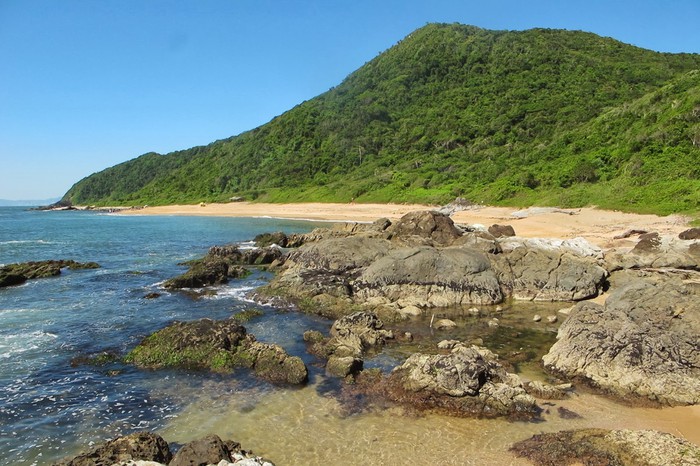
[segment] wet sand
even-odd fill
[[[489,207],[483,206],[455,213],[451,216],[457,224],[480,224],[487,227],[493,224],[508,224],[513,226],[518,236],[567,239],[581,237],[603,248],[635,244],[636,236],[629,239],[614,239],[628,230],[656,231],[662,234],[676,234],[688,228],[688,218],[677,215],[663,217],[601,210],[593,208],[571,209],[531,208],[521,210],[505,207]],[[126,215],[173,215],[198,216],[265,217],[346,222],[370,222],[383,217],[396,220],[410,211],[435,209],[435,206],[415,204],[356,204],[320,203],[274,204],[239,202],[240,203],[163,206],[121,211]]]

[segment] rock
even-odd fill
[[[430,408],[442,408],[454,414],[464,415],[534,417],[539,411],[534,399],[526,393],[519,378],[515,375],[507,373],[497,361],[497,357],[488,350],[474,346],[468,347],[458,343],[449,354],[431,355],[416,353],[411,356],[389,376],[389,383],[394,389],[388,391],[393,399],[410,401],[414,406]]]
[[[235,318],[216,322],[208,318],[190,322],[176,322],[148,337],[129,353],[125,360],[138,366],[155,369],[171,367],[178,368],[208,370],[216,372],[229,372],[238,367],[252,368],[255,374],[273,383],[282,383],[299,384],[306,382],[307,370],[300,358],[290,356],[278,345],[257,342],[254,336],[247,333],[245,328]]]
[[[564,241],[554,240],[549,241],[511,238],[501,241],[503,253],[492,257],[492,262],[505,293],[516,299],[540,301],[577,301],[595,297],[603,287],[608,273],[599,263],[602,259],[602,252],[582,239]]]
[[[514,228],[510,225],[503,225],[495,224],[488,227],[488,232],[496,238],[505,237],[511,237],[515,236],[515,232]]]
[[[514,444],[510,449],[516,456],[526,458],[536,465],[573,464],[608,465],[632,466],[643,465],[655,466],[678,465],[700,465],[700,448],[686,440],[678,438],[670,434],[648,430],[637,431],[625,430],[581,429],[534,435],[529,439]]]
[[[357,312],[336,320],[330,330],[331,338],[328,345],[334,348],[332,353],[339,356],[344,355],[349,355],[355,357],[360,357],[364,354],[366,350],[383,346],[387,339],[393,339],[393,332],[382,329],[383,325],[382,321],[375,314],[368,312]]]
[[[308,330],[310,331],[305,331],[303,335],[303,340],[308,343],[312,344],[322,342],[325,338],[321,332],[313,330]]]
[[[457,212],[478,208],[479,206],[470,201],[466,199],[461,197],[457,197],[451,202],[439,208],[437,211],[442,214],[449,216]]]
[[[308,371],[303,361],[299,357],[288,355],[284,349],[278,345],[258,342],[252,342],[245,352],[253,356],[254,361],[253,366],[253,370],[256,375],[272,383],[280,383],[297,385],[305,383],[308,379]]]
[[[408,316],[413,317],[422,315],[422,311],[419,307],[412,305],[410,305],[399,309],[399,313],[404,316]]]
[[[568,391],[572,388],[571,384],[550,385],[539,381],[531,381],[523,385],[527,393],[532,395],[536,398],[550,400],[558,400],[568,398]]]
[[[533,317],[533,321],[536,322],[540,322],[542,319],[541,315],[537,314],[536,313]]]
[[[497,327],[500,325],[500,322],[498,318],[492,318],[492,319],[488,321],[487,325],[492,328]]]
[[[555,323],[558,321],[558,317],[555,315],[551,315],[547,317],[547,322],[551,324]]]
[[[196,440],[185,445],[176,453],[169,465],[170,466],[183,466],[200,465],[217,464],[221,461],[232,461],[231,454],[228,448],[218,436],[214,435],[209,436]]]
[[[256,247],[261,248],[276,245],[282,247],[287,247],[288,242],[289,238],[285,233],[281,232],[274,232],[272,233],[265,233],[255,236],[254,240]]]
[[[678,235],[679,239],[684,240],[691,240],[700,239],[700,228],[696,227],[695,228],[691,228],[682,232]]]
[[[603,306],[589,302],[579,303],[559,329],[557,341],[543,358],[545,369],[570,379],[582,379],[605,391],[624,398],[636,397],[669,405],[700,404],[700,314],[697,303],[700,296],[700,289],[676,277],[661,276],[639,277],[639,278],[613,291]]]
[[[391,226],[388,230],[392,236],[392,240],[396,240],[405,242],[409,244],[424,244],[421,240],[425,240],[434,245],[447,246],[451,244],[458,238],[462,236],[462,231],[457,228],[452,220],[448,215],[434,211],[415,211],[408,213]]]
[[[436,248],[423,246],[419,247],[394,249],[376,260],[362,271],[353,284],[354,295],[363,300],[378,296],[385,297],[392,301],[408,298],[426,303],[432,307],[444,307],[452,305],[487,304],[500,303],[504,298],[496,276],[486,255],[479,251],[462,247]]]
[[[438,319],[438,320],[434,322],[433,327],[439,330],[445,330],[454,328],[458,325],[455,322],[449,319]]]
[[[447,350],[451,350],[452,349],[459,344],[460,344],[460,341],[456,340],[442,340],[437,345],[439,349]]]
[[[171,461],[172,456],[167,443],[163,438],[156,434],[145,432],[140,432],[117,438],[95,448],[89,452],[77,456],[69,460],[58,461],[55,466],[92,466],[104,464],[109,465],[120,462],[135,461],[150,461],[167,464]]]
[[[606,256],[607,267],[611,272],[623,269],[650,269],[669,268],[693,270],[700,270],[700,241],[694,240],[684,240],[671,236],[660,236],[654,232],[649,234],[640,236],[640,240],[631,251],[626,248],[615,249],[609,250]]]
[[[60,275],[61,269],[66,268],[73,270],[90,269],[95,269],[100,267],[98,263],[92,262],[82,263],[71,260],[47,260],[43,261],[34,261],[10,264],[0,267],[0,288],[10,286],[19,285],[31,279],[44,278]]]
[[[344,357],[330,356],[326,365],[326,370],[332,375],[343,378],[349,375],[355,375],[363,369],[363,361],[362,359],[350,356]]]
[[[565,419],[581,419],[584,417],[577,413],[561,406],[560,405],[557,409],[557,413],[560,418]]]

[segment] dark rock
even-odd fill
[[[529,439],[515,443],[510,449],[516,456],[529,459],[533,464],[540,466],[579,464],[608,466],[669,465],[700,465],[700,448],[693,444],[670,434],[649,430],[637,431],[625,430],[582,429],[535,435]]]
[[[582,417],[581,415],[566,408],[560,406],[560,407],[557,408],[557,412],[560,418],[565,419],[581,419]]]
[[[447,215],[434,211],[415,211],[405,215],[389,228],[393,240],[398,240],[406,242],[410,244],[422,244],[419,240],[417,243],[415,238],[427,240],[432,244],[442,246],[448,246],[461,236],[463,232],[455,226],[451,218]]]
[[[497,238],[504,237],[511,237],[516,236],[514,228],[510,225],[503,225],[495,224],[488,227],[488,232],[492,235]]]
[[[216,435],[209,435],[209,436],[196,440],[185,445],[176,453],[169,465],[170,466],[205,466],[211,464],[215,465],[223,460],[228,462],[232,462],[231,452],[225,443]]]
[[[639,277],[611,293],[604,306],[586,302],[577,305],[559,329],[557,340],[543,360],[546,370],[571,379],[582,379],[594,386],[625,399],[638,398],[669,405],[700,404],[700,315],[697,304],[700,297],[700,289],[677,277],[660,275]]]
[[[638,243],[634,246],[633,252],[639,253],[640,252],[653,252],[658,251],[661,241],[660,235],[656,232],[640,234]]]
[[[0,287],[12,286],[21,284],[30,279],[45,278],[60,275],[61,269],[66,268],[73,270],[90,269],[95,269],[100,267],[98,263],[92,262],[82,263],[71,260],[47,260],[45,261],[33,261],[22,263],[11,264],[0,267]]]
[[[683,240],[689,240],[700,239],[700,228],[696,227],[695,228],[691,228],[682,232],[678,235],[679,238]]]
[[[147,294],[144,296],[144,299],[155,299],[161,296],[161,294],[156,292],[152,292]]]
[[[275,232],[273,233],[265,233],[258,235],[253,239],[257,247],[261,248],[273,245],[277,245],[281,247],[287,247],[289,237],[285,233],[281,232]]]
[[[146,432],[142,432],[116,438],[98,447],[87,453],[79,455],[72,459],[60,461],[55,466],[86,466],[109,465],[120,462],[133,461],[150,461],[167,464],[171,461],[172,456],[167,443],[163,438],[156,434]]]

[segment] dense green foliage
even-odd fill
[[[168,155],[148,154],[88,177],[73,186],[63,199],[78,204],[161,204],[224,201],[235,195],[268,201],[409,202],[443,203],[461,195],[477,202],[514,205],[543,204],[570,206],[594,204],[610,208],[663,213],[700,210],[700,72],[700,55],[656,53],[584,32],[536,29],[521,32],[485,30],[470,26],[433,24],[420,29],[360,68],[336,88],[301,104],[259,128],[225,140]]]

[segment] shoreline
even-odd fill
[[[679,215],[660,216],[648,214],[637,214],[603,210],[592,207],[576,209],[563,209],[532,207],[520,210],[510,207],[475,206],[456,212],[450,216],[457,224],[482,225],[486,227],[495,224],[511,224],[519,237],[569,239],[581,237],[602,248],[629,246],[635,244],[638,237],[618,238],[630,230],[655,231],[662,235],[676,235],[689,227],[689,218]],[[370,223],[380,218],[397,219],[409,212],[417,210],[435,210],[437,206],[418,204],[294,203],[282,204],[239,202],[238,203],[158,206],[119,210],[114,213],[121,215],[206,216],[290,219],[308,221]]]

